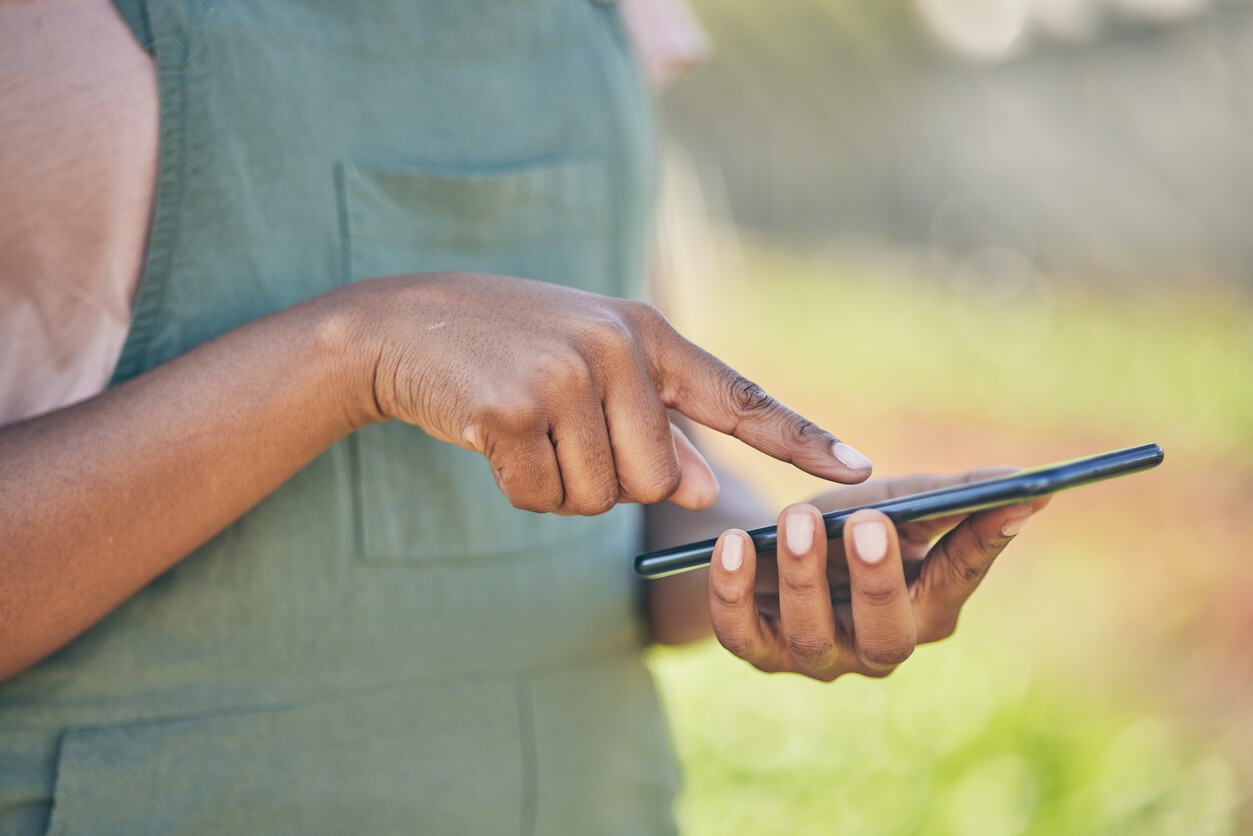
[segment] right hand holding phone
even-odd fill
[[[858,511],[845,526],[842,540],[827,542],[818,506],[802,503],[785,508],[779,518],[779,552],[774,555],[758,555],[745,531],[731,530],[720,536],[710,571],[709,602],[715,634],[728,650],[766,672],[790,671],[828,682],[846,673],[883,677],[911,655],[917,645],[945,639],[955,631],[960,610],[999,555],[1031,515],[1049,502],[1047,497],[1030,502],[963,515],[894,525],[884,514],[871,510]],[[916,477],[876,482],[832,492],[816,499],[824,512],[998,475],[1004,471],[985,469],[954,477]]]

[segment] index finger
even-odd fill
[[[771,457],[787,462],[812,475],[845,483],[863,482],[871,474],[872,462],[853,447],[840,441],[836,436],[781,404],[753,383],[715,357],[684,338],[666,324],[664,337],[655,344],[653,361],[663,402],[694,421],[738,439]]]

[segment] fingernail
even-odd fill
[[[740,537],[732,535],[723,538],[721,549],[721,561],[723,568],[729,571],[737,571],[743,564],[743,544]]]
[[[1018,517],[1012,518],[1003,523],[1001,530],[1002,537],[1011,537],[1017,535],[1022,529],[1031,516],[1030,512]]]
[[[834,457],[851,470],[867,470],[872,468],[872,462],[853,447],[837,440],[833,445],[832,450]]]
[[[805,553],[809,551],[813,544],[814,532],[814,525],[813,518],[807,513],[791,513],[785,521],[786,543],[788,550],[796,554]]]
[[[866,563],[875,564],[883,560],[887,553],[888,545],[888,537],[886,527],[882,522],[874,521],[860,522],[854,527],[853,534],[854,546],[859,557]]]

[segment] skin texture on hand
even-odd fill
[[[960,611],[996,559],[1033,513],[1047,504],[1047,500],[896,526],[882,513],[865,509],[854,514],[845,526],[842,540],[826,542],[819,508],[807,503],[790,506],[779,515],[780,547],[776,555],[758,556],[748,535],[742,530],[728,530],[720,537],[709,573],[708,599],[714,633],[728,650],[766,672],[790,671],[828,682],[848,672],[883,677],[911,655],[916,645],[940,640],[954,633]],[[997,474],[986,470],[955,477],[916,477],[840,491],[837,507],[848,507]],[[825,510],[831,510],[832,493],[819,498]]]
[[[539,282],[479,274],[436,274],[376,280],[361,299],[363,320],[371,323],[374,396],[380,419],[396,418],[419,426],[435,438],[479,452],[487,458],[500,489],[515,506],[531,511],[590,515],[604,512],[620,502],[655,503],[669,498],[688,508],[708,507],[717,496],[717,481],[702,457],[669,421],[668,408],[814,475],[839,482],[862,482],[870,473],[870,462],[825,430],[788,409],[720,361],[680,336],[653,306]]]

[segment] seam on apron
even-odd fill
[[[130,328],[110,384],[115,385],[138,374],[147,364],[145,359],[151,350],[152,334],[166,309],[165,297],[184,210],[182,199],[189,139],[186,128],[188,49],[185,40],[177,35],[158,35],[153,42],[154,59],[158,85],[159,133],[157,181],[144,261]]]

